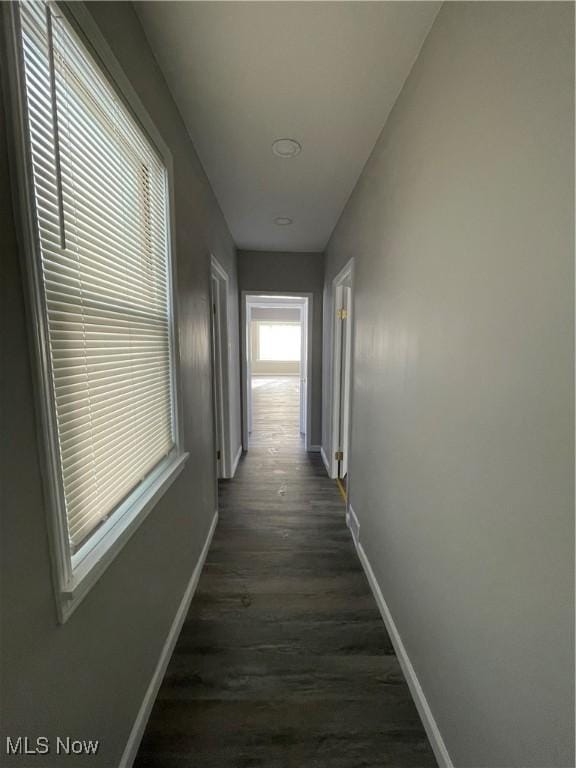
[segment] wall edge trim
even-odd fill
[[[331,477],[329,464],[324,448],[323,444],[320,448],[320,453],[328,475],[328,477]]]
[[[240,459],[242,454],[242,446],[240,443],[240,445],[233,461],[230,479],[233,479],[235,475],[238,465]]]
[[[360,523],[352,506],[349,502],[348,505],[346,515],[346,524],[349,529],[356,547],[357,549],[359,545]]]
[[[440,768],[455,768],[453,764],[439,728],[433,715],[415,671],[381,590],[368,558],[361,544],[352,533],[352,538],[359,558],[389,635],[412,696]]]
[[[212,521],[201,552],[185,591],[161,651],[154,671],[127,740],[118,768],[131,768],[135,759],[143,736],[159,689],[197,586],[218,520],[218,509],[214,513]]]

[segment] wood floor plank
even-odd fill
[[[259,381],[253,392],[254,423],[249,452],[240,462],[236,479],[219,484],[220,519],[200,582],[158,695],[136,762],[136,768],[429,768],[437,765],[345,525],[343,501],[335,484],[328,479],[318,454],[306,454],[298,427],[298,378]]]

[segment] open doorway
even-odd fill
[[[333,326],[332,339],[332,391],[331,395],[332,407],[332,439],[330,465],[330,475],[342,481],[346,494],[348,489],[350,438],[352,339],[353,261],[351,260],[334,279],[332,285]]]
[[[310,432],[309,423],[311,339],[310,316],[312,294],[284,295],[252,294],[244,293],[242,305],[243,345],[243,446],[246,451],[250,446],[265,443],[285,444],[298,442],[308,451]]]

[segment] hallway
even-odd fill
[[[575,768],[575,294],[575,0],[568,2],[354,2],[215,2],[13,0],[0,3],[0,201],[3,387],[0,519],[0,766],[23,768]]]
[[[425,768],[436,763],[345,525],[343,502],[334,483],[327,478],[319,455],[304,452],[297,430],[298,389],[290,380],[275,379],[254,389],[254,440],[233,481],[220,483],[219,503],[220,519],[200,582],[155,705],[136,763],[137,768],[342,768]],[[296,429],[284,427],[294,422]]]

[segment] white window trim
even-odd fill
[[[29,315],[31,344],[36,381],[35,393],[39,439],[58,620],[63,623],[67,620],[183,469],[188,455],[183,449],[178,333],[176,261],[174,246],[174,193],[172,156],[91,15],[81,2],[60,2],[58,6],[92,53],[159,153],[167,169],[168,182],[170,286],[169,291],[172,324],[171,347],[173,366],[173,395],[175,448],[129,496],[76,555],[70,553],[63,499],[54,405],[51,393],[51,369],[48,351],[38,233],[34,211],[33,180],[26,117],[26,102],[17,4],[2,3],[6,58],[3,63],[7,76],[7,114],[11,117],[10,140],[15,203],[20,215],[19,244],[29,288],[25,291]]]

